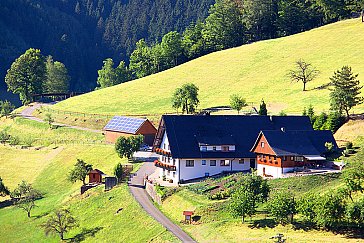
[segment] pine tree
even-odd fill
[[[334,88],[330,94],[331,102],[331,109],[340,113],[345,112],[347,120],[349,117],[349,111],[355,106],[363,103],[363,97],[360,97],[361,91],[362,86],[360,86],[360,82],[357,78],[358,74],[354,75],[351,67],[347,66],[343,66],[340,70],[336,71],[330,79]]]
[[[259,112],[258,110],[259,115],[266,116],[268,111],[267,110],[266,104],[265,103],[263,99],[262,100],[260,106]]]

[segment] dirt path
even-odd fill
[[[21,117],[31,120],[39,122],[43,122],[45,121],[32,115],[35,110],[42,107],[43,106],[48,106],[51,104],[38,103],[34,103],[31,105],[26,107],[20,114]],[[88,128],[70,125],[59,123],[53,123],[53,124],[61,127],[65,127],[75,129],[86,131],[88,131],[98,133],[102,133],[102,131]]]
[[[153,173],[155,169],[153,162],[145,162],[128,184],[131,192],[134,197],[140,204],[149,215],[150,215],[183,242],[196,242],[178,226],[170,221],[161,211],[154,206],[146,192],[144,188],[144,181],[143,181],[145,174],[149,175]]]

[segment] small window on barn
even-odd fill
[[[186,167],[194,167],[194,160],[186,160]]]
[[[216,166],[216,160],[210,160],[210,166]]]
[[[261,147],[264,148],[265,144],[264,142],[261,142]]]

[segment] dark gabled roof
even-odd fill
[[[233,135],[223,134],[225,135],[220,135],[216,134],[216,136],[211,136],[198,135],[197,134],[196,139],[200,146],[201,145],[235,145],[235,141]]]
[[[336,142],[331,131],[326,130],[322,131],[283,131],[278,130],[274,131],[262,131],[259,136],[257,140],[263,135],[266,139],[269,145],[277,156],[301,155],[306,156],[319,156],[323,154],[326,150],[325,143],[330,142],[337,148]],[[254,149],[258,143],[256,142],[253,147]]]
[[[96,174],[105,175],[101,170],[97,169],[94,169],[90,171],[89,174]]]
[[[121,116],[114,116],[103,129],[104,130],[109,131],[122,132],[132,134],[136,134],[139,129],[147,119],[138,118]]]
[[[164,115],[162,118],[163,121],[160,129],[165,129],[169,140],[171,152],[174,158],[251,158],[255,157],[254,153],[250,152],[250,150],[261,130],[279,130],[283,127],[287,130],[313,130],[309,118],[302,116],[253,116],[231,115],[192,116],[190,115]],[[215,138],[214,142],[218,141],[220,137],[223,145],[234,145],[232,144],[225,144],[228,137],[230,142],[234,142],[235,148],[235,152],[200,152],[198,143],[204,140],[202,138]],[[157,133],[162,136],[162,133]]]

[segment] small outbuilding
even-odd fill
[[[153,145],[153,143],[157,130],[154,126],[148,119],[144,118],[137,118],[121,116],[114,116],[109,122],[103,129],[105,133],[106,142],[111,143],[115,143],[118,138],[122,136],[128,137],[138,135],[143,135],[144,139],[144,143],[149,145]]]
[[[89,183],[98,183],[96,184],[102,183],[102,177],[105,176],[106,176],[103,172],[97,169],[93,169],[95,170],[91,170],[88,175],[89,175]]]

